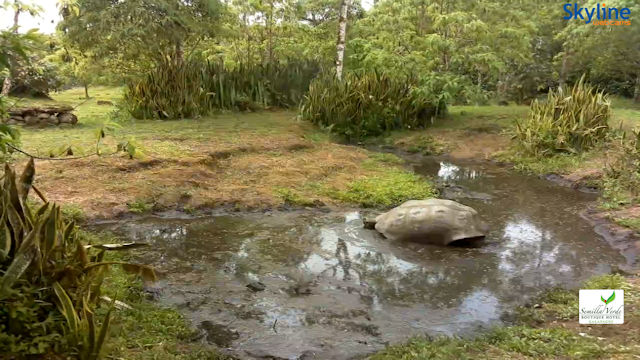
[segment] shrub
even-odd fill
[[[22,358],[26,355],[61,353],[66,353],[80,359],[98,359],[107,336],[110,318],[109,310],[100,327],[93,310],[100,296],[100,288],[109,265],[121,264],[124,270],[139,274],[148,279],[155,279],[155,272],[149,267],[119,262],[103,262],[105,251],[134,247],[140,244],[85,245],[82,241],[74,222],[65,220],[60,207],[47,201],[38,193],[44,203],[35,212],[27,204],[27,199],[35,174],[34,163],[31,159],[18,181],[11,167],[5,165],[4,178],[0,188],[1,229],[0,248],[0,338],[0,353]]]
[[[528,118],[522,122],[517,122],[514,138],[518,146],[525,154],[539,157],[552,155],[556,153],[578,153],[592,148],[606,138],[609,131],[610,103],[608,96],[584,83],[584,77],[573,86],[570,93],[566,94],[562,88],[549,92],[546,102],[540,102],[536,100],[532,103]]]
[[[250,110],[274,106],[279,107],[293,107],[298,105],[310,82],[320,70],[315,63],[300,63],[278,64],[266,66],[250,66],[240,65],[233,69],[227,69],[223,63],[194,60],[179,64],[168,58],[163,58],[152,71],[140,80],[129,83],[125,95],[125,106],[134,118],[149,118],[172,119],[205,115],[215,110]]]
[[[343,79],[339,80],[333,76],[324,76],[312,82],[301,106],[301,114],[302,118],[322,127],[328,128],[334,133],[345,136],[349,140],[379,135],[394,129],[411,128],[422,128],[431,123],[433,119],[445,111],[445,104],[439,95],[419,86],[419,82],[415,77],[393,76],[375,72],[345,74]]]
[[[618,155],[605,169],[603,185],[604,189],[604,197],[611,206],[615,208],[620,205],[627,204],[636,201],[640,194],[640,129],[636,129],[632,133],[631,139],[627,139],[624,133],[619,145],[621,149]]]

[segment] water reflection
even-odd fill
[[[483,175],[481,171],[469,168],[462,168],[458,166],[451,163],[445,162],[439,162],[439,168],[437,172],[437,177],[445,181],[450,180],[475,179]]]
[[[152,243],[140,256],[165,272],[169,275],[162,301],[189,309],[189,316],[196,321],[218,319],[234,324],[241,334],[236,344],[244,350],[255,349],[284,358],[296,356],[312,347],[328,358],[336,358],[325,344],[334,344],[339,354],[355,354],[370,351],[371,347],[421,334],[460,334],[480,326],[489,326],[498,321],[503,310],[521,303],[547,286],[574,286],[591,275],[606,272],[609,265],[625,261],[575,213],[592,198],[568,189],[552,187],[538,179],[509,174],[500,169],[465,167],[442,161],[423,165],[427,175],[435,175],[491,197],[460,200],[479,211],[492,228],[484,244],[478,248],[454,248],[388,241],[374,231],[364,229],[358,212],[342,214],[297,213],[249,214],[188,220],[154,219],[116,225],[112,228],[130,239]],[[261,281],[267,286],[265,291],[252,293],[245,286],[248,281]],[[296,339],[273,332],[272,325],[277,322]],[[354,336],[368,344],[354,345]],[[352,334],[343,338],[335,337],[336,332]]]

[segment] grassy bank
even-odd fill
[[[434,191],[429,181],[404,170],[397,159],[383,158],[363,149],[336,143],[325,133],[304,122],[297,121],[295,112],[278,111],[255,113],[224,113],[209,117],[171,121],[146,121],[123,120],[115,136],[104,140],[103,153],[112,152],[120,139],[133,139],[144,155],[131,161],[124,155],[93,157],[68,161],[39,161],[37,165],[37,184],[51,199],[83,211],[86,217],[111,217],[121,213],[171,209],[191,211],[227,205],[240,209],[261,209],[284,205],[309,206],[339,206],[348,205],[388,207],[410,198],[433,196]],[[121,91],[115,88],[96,88],[91,91],[94,98],[84,102],[79,88],[52,95],[57,103],[79,104],[76,110],[80,123],[74,127],[44,128],[22,128],[22,146],[27,152],[46,157],[53,151],[55,155],[70,146],[75,156],[95,152],[95,134],[117,109],[111,105],[98,105],[97,100],[107,100],[116,103]]]
[[[605,275],[588,280],[581,288],[597,289],[602,288],[625,289],[625,325],[578,325],[578,290],[553,290],[546,293],[532,306],[519,308],[515,326],[498,328],[476,338],[468,339],[451,338],[431,339],[417,338],[405,344],[393,346],[371,357],[372,360],[447,359],[564,359],[632,359],[640,357],[640,333],[636,330],[640,328],[640,281],[638,277],[626,279],[619,275]]]
[[[476,107],[472,106],[451,106],[447,118],[439,120],[429,129],[410,132],[396,132],[384,138],[375,140],[412,152],[427,154],[446,153],[455,158],[492,159],[510,163],[515,170],[534,175],[558,174],[565,179],[565,183],[577,187],[594,187],[603,191],[598,206],[605,216],[622,226],[640,231],[640,210],[638,194],[630,180],[632,168],[627,167],[626,174],[616,174],[615,179],[607,172],[621,156],[628,153],[628,149],[623,145],[622,134],[629,140],[633,129],[640,129],[640,105],[631,100],[613,97],[612,102],[612,116],[608,125],[616,131],[610,140],[596,148],[579,154],[560,154],[548,157],[528,157],[513,151],[511,139],[516,122],[527,116],[530,107],[514,105],[504,106],[493,105]]]

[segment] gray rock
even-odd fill
[[[63,113],[58,115],[58,118],[61,124],[62,123],[76,124],[78,120],[76,116],[74,114],[70,113]]]
[[[441,245],[448,245],[455,241],[469,239],[480,239],[484,237],[488,227],[473,208],[460,204],[454,201],[441,199],[430,199],[426,200],[414,200],[408,201],[384,214],[380,215],[376,218],[375,229],[391,240],[402,240]]]
[[[248,288],[252,291],[256,292],[263,291],[266,289],[266,285],[259,281],[253,281],[246,285],[247,289]]]
[[[38,117],[34,116],[31,116],[29,115],[24,118],[25,120],[25,124],[28,125],[34,125],[38,124],[40,120]]]

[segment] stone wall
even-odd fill
[[[9,115],[8,119],[3,120],[4,123],[12,125],[46,126],[56,126],[62,124],[76,124],[78,121],[77,117],[71,112],[73,108],[69,106],[51,106],[49,107],[13,108],[8,110]]]

